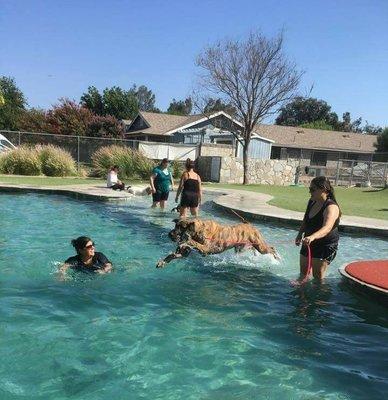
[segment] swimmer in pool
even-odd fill
[[[112,264],[103,253],[96,252],[94,242],[88,237],[82,236],[70,241],[77,253],[77,255],[67,259],[60,269],[59,272],[62,278],[69,268],[79,271],[85,272],[103,274],[112,272]]]

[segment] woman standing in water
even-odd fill
[[[195,163],[191,159],[187,159],[185,164],[186,170],[182,175],[179,186],[177,192],[175,201],[178,202],[180,193],[182,195],[181,197],[180,210],[179,210],[181,218],[185,218],[187,209],[189,208],[192,216],[198,217],[198,212],[199,204],[201,203],[202,195],[201,178],[194,170]]]
[[[313,277],[318,280],[322,280],[330,263],[334,260],[337,252],[339,237],[338,228],[340,220],[341,212],[335,197],[333,188],[329,180],[324,175],[313,179],[310,184],[309,190],[311,197],[308,203],[304,218],[294,243],[298,246],[302,243],[302,247],[300,253],[300,279],[306,279],[308,263],[308,246],[310,246],[312,261]]]

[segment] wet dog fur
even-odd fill
[[[234,248],[236,252],[240,252],[251,247],[263,254],[272,254],[276,259],[279,258],[274,247],[268,245],[259,230],[249,223],[242,223],[234,225],[223,225],[211,220],[205,220],[195,219],[191,220],[181,219],[175,219],[175,228],[168,233],[171,240],[179,244],[175,251],[157,263],[157,268],[162,268],[172,260],[188,256],[192,250],[196,250],[203,255],[217,254],[225,251]]]

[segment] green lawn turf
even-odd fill
[[[59,186],[68,185],[91,184],[106,184],[106,179],[93,178],[71,177],[63,177],[65,178],[57,177],[35,176],[7,175],[0,175],[0,183],[19,184],[31,185],[38,186]],[[124,182],[131,185],[137,184],[141,184],[143,182],[139,180],[129,179],[125,179]]]
[[[31,185],[38,186],[58,186],[67,185],[90,184],[102,184],[106,181],[97,178],[91,179],[93,178],[67,177],[62,178],[60,177],[33,176],[7,175],[0,175],[0,183],[19,184]]]
[[[350,215],[374,218],[388,220],[388,189],[364,188],[351,188],[335,187],[335,194],[338,202],[344,215]],[[245,190],[269,194],[275,197],[268,203],[286,209],[304,212],[309,198],[308,187],[284,186],[256,185],[222,184],[211,184],[204,187],[226,188]]]

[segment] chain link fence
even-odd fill
[[[374,186],[387,187],[388,161],[388,152],[362,153],[357,154],[351,152],[329,151],[294,148],[273,148],[272,158],[276,158],[297,161],[299,166],[299,173],[297,181],[306,185],[316,176],[327,176],[335,185],[346,186]]]
[[[147,157],[154,160],[160,160],[166,157],[177,162],[182,163],[189,157],[195,160],[199,149],[196,145],[181,144],[177,143],[147,142],[135,140],[93,137],[70,135],[63,135],[44,133],[40,133],[17,131],[10,131],[0,130],[0,134],[6,137],[10,142],[16,146],[25,145],[55,145],[69,152],[76,161],[78,166],[81,164],[89,165],[93,154],[102,147],[113,145],[118,145],[141,151]]]
[[[324,159],[326,165],[319,165],[323,152],[300,149],[288,149],[286,153],[280,153],[281,157],[272,158],[291,159],[299,161],[300,171],[301,171],[300,182],[307,183],[314,177],[324,175],[337,185],[350,186],[354,185],[371,186],[387,186],[388,177],[388,153],[375,153],[370,155],[370,160],[366,161],[358,159],[342,159],[339,152],[336,156],[336,160],[332,157],[327,163]],[[76,161],[78,166],[82,164],[90,164],[93,153],[103,146],[118,145],[138,150],[142,142],[148,146],[155,146],[153,153],[163,153],[163,157],[176,158],[172,155],[183,154],[183,160],[188,150],[184,144],[143,142],[135,140],[92,137],[29,132],[0,130],[0,133],[16,146],[25,145],[45,145],[50,144],[61,147],[69,152]],[[304,169],[308,166],[308,171]]]
[[[386,186],[388,182],[388,163],[369,161],[371,162],[361,162],[357,160],[339,160],[337,166],[334,178],[335,185],[358,186]]]
[[[59,135],[55,134],[13,131],[6,131],[2,130],[0,133],[5,136],[8,140],[16,146],[25,145],[46,145],[51,144],[62,148],[68,151],[77,162],[77,164],[90,164],[93,153],[102,147],[113,145],[119,145],[129,147],[133,149],[138,149],[139,145],[139,141],[122,139],[104,138],[89,137],[72,135]]]

